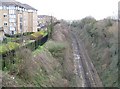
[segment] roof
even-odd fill
[[[0,2],[17,2],[14,0],[0,0]]]
[[[46,15],[38,15],[38,19],[39,18],[51,17],[52,16]]]
[[[19,6],[24,8],[28,10],[31,9],[32,10],[36,10],[36,9],[27,4],[23,4],[14,0],[0,0],[0,7],[1,5],[8,6],[12,5],[15,6]]]
[[[16,6],[21,6],[22,8],[22,3],[18,2],[2,2],[2,5],[9,6],[11,5]]]
[[[25,8],[28,10],[30,9],[35,10],[36,10],[36,9],[27,4],[22,4],[24,7]]]

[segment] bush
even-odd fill
[[[14,50],[15,49],[20,45],[17,43],[13,42],[9,42],[8,41],[7,46],[9,50]]]
[[[21,49],[16,52],[16,56],[14,60],[15,62],[13,65],[13,70],[12,68],[11,73],[14,72],[14,74],[21,78],[22,79],[26,81],[32,78],[34,73],[34,70],[31,68],[34,68],[34,64],[32,63],[34,63],[32,59],[32,54],[30,50],[28,49],[24,49],[26,48],[22,49]]]
[[[12,50],[14,50],[20,46],[18,43],[12,42],[7,42],[9,43],[0,45],[0,54],[3,54]]]
[[[8,51],[8,47],[7,49],[6,45],[0,45],[0,54],[2,54]]]
[[[105,18],[105,23],[106,27],[112,26],[113,25],[112,20],[113,19],[108,18],[106,20]]]
[[[86,17],[82,19],[80,23],[81,24],[81,28],[82,28],[87,24],[93,24],[97,21],[92,17]]]
[[[30,35],[30,39],[32,40],[36,40],[40,39],[44,36],[45,32],[43,31],[38,31],[40,32],[36,32]]]
[[[53,56],[54,57],[62,57],[63,59],[64,54],[63,53],[65,52],[63,52],[65,49],[65,44],[63,43],[57,43],[59,42],[56,43],[52,41],[49,41],[47,45],[46,46],[50,52]]]

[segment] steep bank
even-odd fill
[[[62,23],[55,26],[53,32],[52,37],[49,41],[44,44],[46,45],[41,46],[33,52],[28,49],[22,49],[16,52],[14,59],[16,60],[14,64],[10,67],[12,69],[1,72],[3,73],[2,80],[3,78],[2,86],[7,87],[23,87],[21,86],[29,87],[27,86],[36,87],[63,87],[74,86],[74,81],[73,83],[74,78],[73,67],[72,57],[72,53],[69,36],[68,32],[67,25],[61,25]]]

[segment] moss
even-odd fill
[[[45,36],[47,34],[43,29],[42,31],[36,32],[32,34],[31,35],[31,39],[35,39],[34,40]]]

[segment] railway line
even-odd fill
[[[72,32],[69,33],[71,33],[72,43],[74,58],[74,63],[75,69],[74,71],[76,75],[76,81],[77,87],[102,87],[102,82],[101,82],[96,70],[93,64],[92,63],[92,62],[87,54],[86,50],[85,49],[81,43],[81,42],[78,38],[76,34]]]

